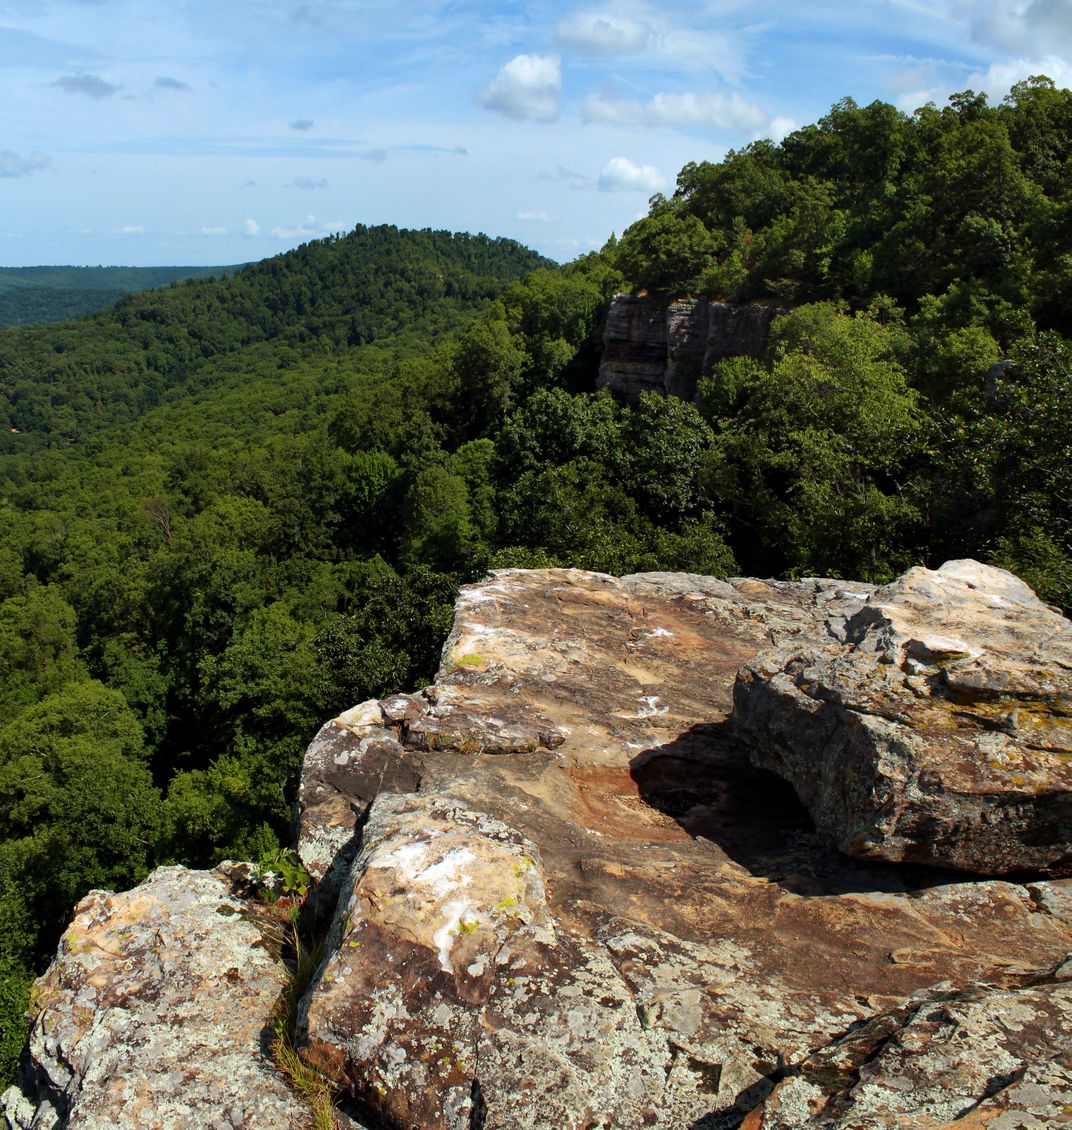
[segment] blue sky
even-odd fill
[[[750,0],[624,0],[595,5],[421,0],[0,0],[0,264],[223,264],[257,259],[359,222],[476,231],[515,238],[561,261],[598,247],[644,212],[651,192],[672,190],[680,166],[815,121],[843,96],[891,101],[907,111],[971,86],[999,100],[1016,80],[1040,72],[1072,87],[1072,0]]]

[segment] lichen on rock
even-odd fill
[[[15,1130],[53,1130],[62,1127],[181,1130],[199,1127],[306,1126],[310,1115],[265,1054],[264,1032],[284,986],[287,972],[239,894],[226,864],[213,872],[194,872],[181,867],[161,867],[141,886],[121,894],[93,890],[79,904],[50,967],[34,986],[35,1018],[19,1085],[5,1093],[2,1110]]]
[[[1054,1125],[1067,1117],[1068,978],[1072,969],[1072,881],[1051,870],[987,878],[902,860],[853,858],[786,781],[752,762],[759,744],[800,761],[832,798],[842,794],[875,843],[900,843],[927,825],[905,817],[918,796],[940,806],[985,754],[988,774],[1008,779],[1014,799],[1060,793],[1068,628],[1008,575],[962,562],[882,588],[819,578],[794,582],[654,573],[619,578],[577,570],[501,570],[462,590],[436,682],[420,691],[356,705],[324,725],[307,750],[298,796],[298,845],[331,926],[319,972],[299,1008],[301,1053],[338,1084],[339,1121],[421,1130],[726,1130],[857,1130]],[[265,1059],[260,1040],[282,973],[231,873],[165,869],[128,895],[90,895],[38,990],[39,1015],[21,1088],[4,1097],[10,1126],[238,1125],[302,1126],[303,1110]],[[934,836],[958,867],[987,851],[1009,860],[999,821],[965,821]],[[995,726],[1014,699],[1019,721]]]

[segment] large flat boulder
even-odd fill
[[[860,858],[910,861],[992,874],[1066,865],[1072,860],[1072,625],[1010,573],[969,561],[955,561],[936,571],[918,568],[871,594],[835,638],[772,648],[745,665],[735,682],[735,731],[749,747],[753,763],[787,778],[807,807],[824,841]]]
[[[462,591],[436,683],[420,693],[362,705],[337,721],[330,757],[309,756],[302,795],[347,796],[346,766],[353,767],[354,801],[330,808],[339,853],[347,855],[325,961],[305,1003],[304,1054],[339,1080],[340,1108],[389,1127],[609,1128],[721,1130],[738,1124],[792,1069],[854,1028],[902,1006],[911,994],[942,982],[958,989],[984,981],[1014,992],[1051,973],[1072,950],[1072,882],[1036,875],[1022,883],[849,858],[825,845],[790,786],[751,763],[729,720],[736,671],[772,645],[802,650],[843,632],[867,601],[872,587],[835,581],[770,582],[656,574],[619,578],[568,570],[503,571]],[[301,814],[302,852],[323,852],[322,809],[312,805]],[[385,753],[383,789],[370,799],[374,747]],[[320,773],[332,783],[319,795]]]

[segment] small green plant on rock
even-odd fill
[[[309,890],[311,878],[294,849],[279,849],[263,855],[256,865],[256,873],[254,882],[259,893],[269,901],[276,901],[280,896],[304,899]]]

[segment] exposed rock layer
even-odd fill
[[[597,384],[629,400],[636,400],[643,391],[655,391],[689,400],[694,398],[700,378],[709,375],[716,362],[730,356],[760,356],[766,349],[771,323],[782,310],[756,305],[734,305],[697,299],[679,299],[666,305],[651,297],[616,296],[608,313],[604,335],[602,359]]]
[[[345,795],[346,748],[358,780],[368,782],[367,750],[391,750],[383,771],[397,780],[404,764],[411,784],[372,797],[364,784],[352,806],[368,819],[360,854],[343,877],[330,958],[308,1001],[308,1054],[338,1076],[345,1092],[390,1126],[531,1128],[735,1126],[794,1066],[929,984],[995,982],[1012,991],[1053,971],[1072,947],[1065,882],[963,881],[941,871],[856,863],[823,847],[789,787],[750,765],[727,720],[734,672],[771,643],[807,647],[846,630],[870,592],[869,587],[820,580],[794,584],[662,575],[615,578],[571,571],[509,572],[462,591],[438,680],[425,693],[361,705],[335,724],[330,792]],[[313,804],[301,813],[302,842],[311,865],[325,867],[323,809]],[[305,796],[318,793],[316,755],[306,764]]]
[[[573,1130],[841,1128],[1050,1125],[1067,1117],[1068,952],[1072,951],[1072,881],[1037,875],[1016,882],[845,857],[824,844],[788,783],[752,765],[729,719],[735,673],[765,650],[802,654],[868,635],[872,623],[895,656],[924,633],[904,628],[907,605],[867,586],[834,581],[768,582],[662,574],[617,578],[571,570],[504,571],[462,591],[436,683],[422,692],[359,705],[325,725],[309,748],[300,789],[300,849],[332,921],[324,962],[302,1008],[304,1054],[336,1079],[344,1108],[386,1128]],[[229,1114],[232,1076],[250,1101],[293,1102],[267,1069],[253,1035],[267,1020],[277,976],[246,904],[221,877],[168,869],[128,896],[92,895],[82,907],[100,947],[144,941],[107,959],[66,941],[44,982],[75,995],[47,1004],[38,1018],[24,1090],[6,1096],[12,1126],[55,1126],[56,1095],[70,1095],[70,1126],[135,1125],[301,1125],[301,1111],[281,1106],[281,1115]],[[161,974],[154,929],[171,938],[172,904],[196,888],[195,914]],[[147,1097],[134,1116],[79,1105],[118,1094],[129,1104],[138,1085]],[[204,1071],[223,1071],[217,1118],[199,1104]],[[191,1065],[192,1090],[159,1086],[169,1061]],[[219,1009],[221,1021],[182,1023],[203,996]],[[170,1122],[174,1108],[193,1095],[189,1112]],[[149,1067],[142,1048],[167,1048]]]
[[[1026,585],[1003,570],[963,561],[946,563],[938,572],[918,567],[876,593],[847,623],[843,639],[772,649],[746,665],[736,681],[734,726],[751,747],[753,761],[791,781],[826,841],[857,857],[923,862],[993,874],[1056,865],[1072,859],[1072,623],[1042,604]]]

